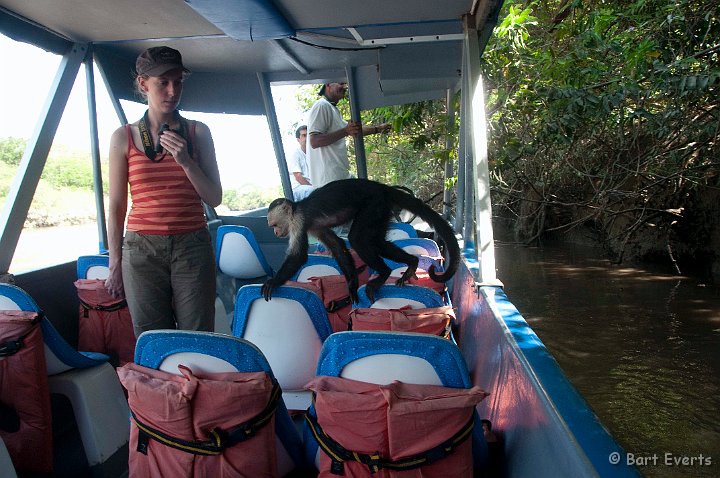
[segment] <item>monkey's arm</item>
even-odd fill
[[[359,285],[358,271],[355,267],[354,261],[343,240],[338,237],[331,229],[324,229],[315,233],[318,239],[329,248],[333,256],[342,270],[346,280],[351,300],[355,303],[359,302],[358,294],[357,292]]]
[[[291,237],[287,257],[278,271],[275,276],[267,280],[263,285],[261,289],[261,293],[266,301],[270,299],[274,288],[283,284],[298,271],[303,264],[307,261],[308,255],[308,237],[306,232],[302,231],[295,237]]]

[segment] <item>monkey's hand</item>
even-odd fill
[[[417,280],[418,278],[416,272],[416,267],[409,266],[404,272],[400,278],[396,280],[396,285],[401,286],[406,285],[404,284],[412,278],[413,278]]]
[[[261,288],[261,294],[266,301],[268,301],[271,299],[273,290],[281,284],[273,278],[271,278],[264,283]]]

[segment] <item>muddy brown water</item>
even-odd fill
[[[720,288],[691,277],[679,277],[668,267],[630,267],[611,264],[598,249],[571,245],[552,245],[536,248],[498,243],[496,249],[498,276],[504,283],[506,293],[553,355],[568,377],[627,453],[623,459],[636,464],[645,477],[720,477]]]

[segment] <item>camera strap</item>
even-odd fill
[[[147,125],[149,122],[148,115],[148,111],[147,109],[143,116],[138,122],[138,126],[145,154],[152,162],[160,162],[165,157],[165,153],[156,159],[158,154],[155,150],[153,140]],[[176,109],[173,114],[174,118],[180,125],[179,130],[172,130],[187,140],[188,153],[192,158],[193,152],[193,147],[191,139],[190,140],[188,121],[180,115]]]

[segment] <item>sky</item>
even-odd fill
[[[30,45],[16,42],[0,34],[0,58],[4,66],[0,79],[0,138],[17,137],[28,139],[33,135],[40,112],[47,99],[48,91],[57,72],[61,57],[47,52]],[[280,185],[278,171],[267,122],[265,116],[218,115],[183,112],[189,118],[203,121],[210,127],[215,143],[216,154],[223,182],[224,189],[237,188],[247,183],[266,185]],[[84,66],[79,71],[73,90],[55,138],[55,144],[63,144],[73,148],[89,150],[87,105]],[[286,155],[290,154],[297,145],[293,131],[293,125],[304,121],[304,114],[296,109],[294,94],[297,87],[293,86],[271,87]],[[107,156],[111,133],[120,125],[97,69],[95,75],[99,139],[101,155]],[[138,103],[120,101],[129,121],[135,121],[144,113],[146,106]],[[16,71],[8,70],[11,64]]]

